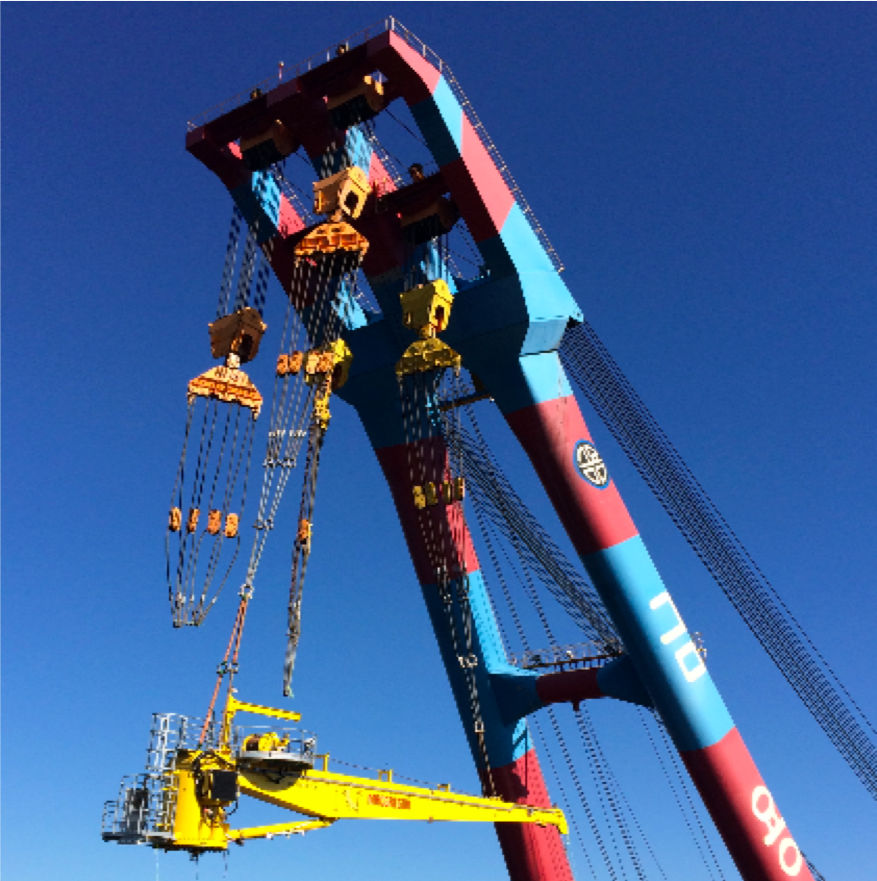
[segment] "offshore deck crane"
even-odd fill
[[[328,826],[341,819],[387,819],[428,821],[464,821],[552,825],[565,834],[568,826],[561,811],[456,793],[447,785],[431,789],[394,781],[392,770],[381,770],[374,779],[329,771],[329,754],[317,754],[315,738],[287,729],[249,731],[233,725],[237,713],[253,714],[279,722],[299,722],[299,713],[244,702],[229,694],[218,730],[209,725],[200,728],[196,720],[170,714],[155,715],[147,771],[136,778],[123,780],[119,798],[104,805],[103,840],[129,844],[147,844],[157,849],[186,851],[193,855],[226,850],[230,842],[242,844],[245,840],[303,833]],[[300,815],[296,820],[232,829],[227,816],[242,795]]]

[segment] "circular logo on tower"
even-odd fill
[[[598,489],[605,489],[609,484],[610,480],[607,468],[596,448],[591,442],[581,440],[576,443],[574,454],[574,463],[582,478]]]

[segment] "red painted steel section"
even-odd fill
[[[604,697],[597,680],[599,669],[595,668],[567,670],[544,674],[536,678],[536,691],[543,704],[570,702],[577,706],[580,701]]]
[[[390,174],[383,164],[376,152],[372,152],[369,167],[367,170],[369,183],[374,189],[378,197],[395,190],[396,186]]]
[[[706,805],[717,825],[744,878],[768,881],[813,881],[813,877],[785,823],[775,807],[775,803],[737,729],[733,728],[722,740],[701,750],[681,753],[682,758]]]
[[[462,121],[461,158],[443,167],[442,174],[447,182],[474,241],[479,242],[496,237],[503,226],[515,202],[512,194],[467,116],[463,114]]]
[[[415,474],[418,482],[432,481],[438,484],[452,477],[449,465],[447,451],[443,438],[428,438],[420,441],[384,448],[377,451],[378,458],[394,497],[398,514],[420,584],[435,584],[437,565],[444,564],[450,577],[461,574],[461,560],[466,572],[477,571],[479,565],[470,533],[464,519],[461,505],[441,503],[419,510],[415,507],[412,490]],[[425,536],[444,536],[448,539],[428,545]]]
[[[399,35],[388,31],[368,41],[366,45],[368,58],[371,64],[381,70],[388,77],[388,87],[391,91],[391,98],[400,95],[409,103],[416,103],[431,96],[439,82],[441,74],[434,66],[405,42]]]
[[[585,555],[611,547],[637,535],[637,531],[613,482],[603,489],[598,489],[580,476],[573,462],[573,451],[578,440],[590,440],[590,434],[574,397],[570,395],[524,408],[506,416],[507,422],[530,457],[533,465],[578,552]]]
[[[574,881],[560,834],[555,827],[540,827],[530,824],[508,824],[498,823],[495,827],[509,873],[510,881]],[[551,802],[535,751],[531,749],[512,764],[491,770],[491,779],[498,795],[506,801],[530,804],[541,807],[552,807]]]
[[[279,237],[284,238],[304,229],[306,224],[286,197],[281,194],[277,227]]]

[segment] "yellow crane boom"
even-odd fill
[[[453,792],[448,784],[429,789],[395,781],[391,770],[378,771],[376,778],[330,772],[328,754],[314,755],[312,738],[296,739],[284,732],[268,731],[233,737],[232,723],[236,713],[243,712],[298,722],[298,713],[240,701],[230,694],[215,742],[181,743],[166,752],[150,786],[145,781],[124,791],[124,797],[116,804],[116,820],[104,829],[104,838],[125,843],[147,843],[166,850],[184,850],[194,853],[226,850],[230,842],[302,833],[331,825],[339,819],[386,819],[427,821],[532,823],[555,826],[563,835],[569,830],[561,810]],[[243,795],[298,814],[296,819],[270,825],[230,828],[227,810]]]

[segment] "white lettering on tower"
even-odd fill
[[[765,825],[766,833],[763,840],[766,846],[771,847],[778,843],[778,858],[779,866],[785,874],[791,877],[797,877],[803,865],[803,858],[797,844],[788,832],[786,824],[784,820],[777,811],[773,798],[769,790],[763,784],[755,787],[752,793],[751,806],[753,815]]]
[[[687,682],[692,683],[706,673],[706,668],[699,654],[695,645],[689,636],[685,625],[672,599],[666,590],[651,599],[649,606],[654,611],[667,604],[672,611],[677,622],[661,635],[660,640],[663,645],[670,645],[682,639],[686,640],[675,651],[675,658]]]

